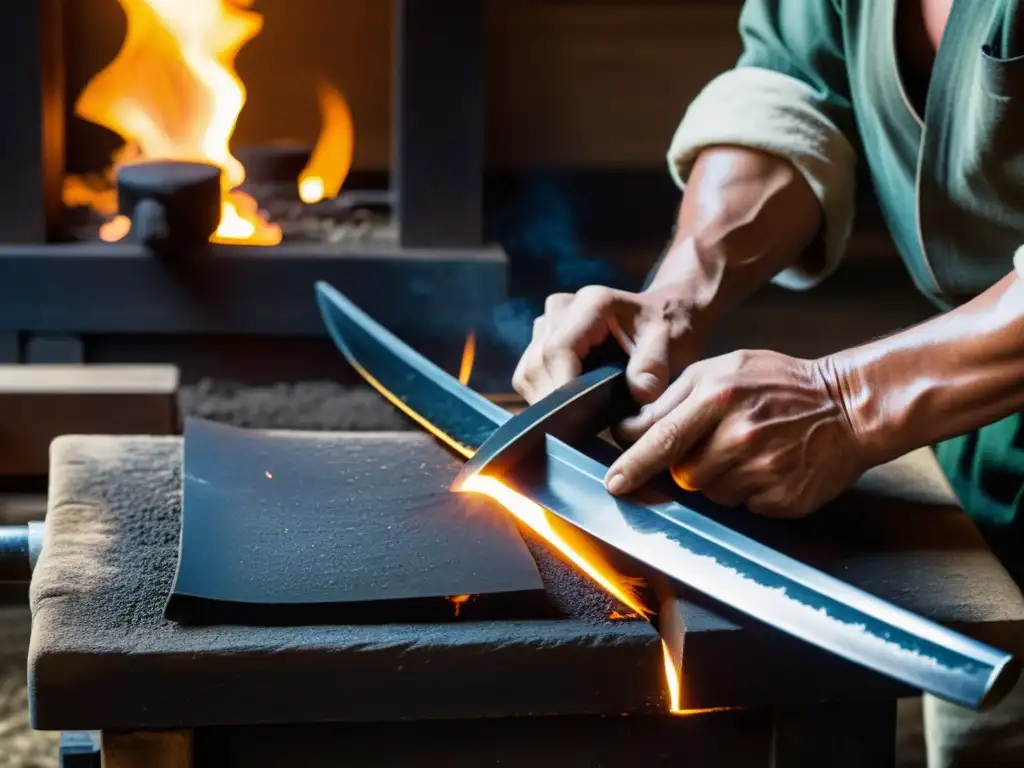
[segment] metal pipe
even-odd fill
[[[27,525],[0,526],[0,582],[27,582],[31,580],[32,572],[42,547],[43,522],[32,522]]]

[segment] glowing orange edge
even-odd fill
[[[474,450],[456,441],[436,427],[388,390],[382,384],[357,362],[350,360],[351,364],[368,383],[389,402],[404,413],[427,431],[449,446],[467,459],[472,457]],[[666,684],[668,691],[670,713],[674,715],[687,716],[728,710],[730,708],[698,709],[681,709],[680,681],[669,648],[662,642]],[[629,598],[607,580],[595,575],[590,567],[584,570],[612,595],[646,618],[650,617],[650,611]],[[564,547],[563,553],[572,560],[586,562],[584,558],[573,550],[567,543],[551,542],[557,546]]]

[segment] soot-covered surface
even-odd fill
[[[608,601],[556,558],[540,558],[538,565],[550,600],[569,614],[563,618],[411,624],[250,627],[240,626],[181,627],[162,615],[177,563],[182,440],[171,437],[68,436],[56,440],[51,455],[51,483],[45,548],[32,583],[33,633],[29,663],[33,724],[44,729],[142,728],[213,724],[280,723],[635,712],[662,712],[666,709],[661,641],[646,621],[610,621]],[[440,450],[428,435],[409,434],[426,451]]]
[[[182,386],[179,392],[179,407],[184,417],[193,416],[245,428],[339,431],[391,430],[402,431],[420,431],[413,422],[368,386],[347,386],[331,381],[310,381],[257,386],[244,386],[237,383],[204,379],[192,385]]]
[[[188,624],[239,624],[370,623],[545,616],[544,584],[511,516],[499,514],[483,498],[450,492],[447,487],[462,463],[438,444],[431,448],[411,433],[350,433],[343,441],[315,432],[247,430],[191,418],[185,425],[182,543],[174,587],[167,609],[168,618]]]

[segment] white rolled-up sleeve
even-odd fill
[[[815,93],[811,86],[800,80],[775,71],[756,67],[740,67],[721,74],[709,83],[689,106],[672,140],[668,155],[669,170],[676,184],[683,190],[698,155],[707,147],[729,145],[753,148],[788,159],[806,179],[823,209],[825,260],[815,260],[815,269],[801,262],[776,275],[773,282],[787,288],[803,291],[820,283],[838,266],[845,252],[852,225],[854,209],[856,153],[843,132],[815,107]],[[1018,270],[1023,260],[1018,251]]]

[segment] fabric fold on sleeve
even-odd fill
[[[854,210],[856,153],[844,133],[815,106],[816,93],[810,85],[796,78],[760,67],[743,66],[723,73],[710,82],[690,105],[673,138],[668,155],[669,169],[676,184],[683,190],[698,155],[706,147],[727,145],[749,147],[789,159],[806,180],[823,208],[825,263],[817,262],[815,270],[804,264],[796,264],[775,276],[773,283],[794,290],[805,290],[818,284],[834,271],[842,259],[851,230]]]
[[[1020,279],[1024,280],[1024,245],[1021,245],[1016,251],[1014,256],[1013,263],[1018,276]]]

